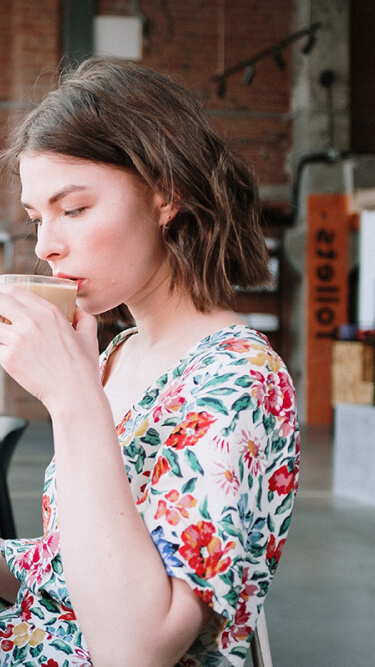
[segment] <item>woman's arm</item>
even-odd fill
[[[11,573],[4,557],[0,553],[0,598],[10,603],[14,603],[20,586],[20,583]],[[0,539],[0,547],[3,541],[4,540]]]
[[[96,667],[103,667],[130,664],[154,667],[173,666],[194,640],[212,613],[187,585],[168,576],[160,556],[137,510],[130,489],[119,446],[111,409],[100,382],[95,319],[79,310],[74,330],[54,308],[34,295],[11,289],[1,295],[1,311],[14,325],[0,325],[0,362],[9,374],[44,403],[51,415],[54,432],[62,560],[69,593]]]
[[[212,611],[191,589],[187,583],[168,576],[158,552],[136,508],[126,476],[110,409],[104,394],[93,388],[84,392],[85,405],[82,405],[82,389],[77,387],[72,393],[73,400],[69,410],[69,420],[63,404],[51,411],[53,416],[61,539],[61,550],[67,584],[74,608],[90,650],[95,667],[102,667],[128,664],[173,667],[189,647],[212,615]]]

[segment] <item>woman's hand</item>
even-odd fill
[[[77,307],[74,328],[57,307],[36,295],[19,287],[2,285],[0,291],[0,314],[13,324],[0,323],[0,363],[6,372],[26,390],[37,398],[50,410],[69,394],[69,390],[76,381],[81,382],[83,387],[86,382],[99,382],[97,327],[95,318]]]

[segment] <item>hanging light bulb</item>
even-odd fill
[[[280,50],[276,50],[273,54],[272,58],[274,62],[280,70],[285,70],[286,68],[286,63],[284,59]]]
[[[222,98],[225,96],[226,88],[226,77],[222,76],[224,77],[221,77],[218,83],[218,87],[217,92],[218,97]]]
[[[255,68],[252,66],[254,65],[249,64],[246,68],[243,80],[246,85],[250,85],[255,75]]]
[[[316,36],[315,32],[310,32],[307,42],[301,50],[302,53],[306,55],[310,53],[315,45],[316,41]]]

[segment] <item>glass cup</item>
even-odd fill
[[[56,305],[63,313],[70,322],[73,323],[76,304],[77,287],[77,283],[72,280],[48,276],[20,274],[0,274],[0,283],[7,284],[14,284],[30,291]],[[2,322],[6,321],[5,318],[1,318]]]

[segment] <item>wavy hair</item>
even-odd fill
[[[178,288],[189,292],[197,310],[208,311],[218,305],[228,304],[233,296],[234,286],[253,287],[269,281],[268,257],[259,221],[260,211],[257,182],[250,166],[232,152],[211,127],[194,95],[165,76],[132,63],[106,57],[90,57],[73,70],[62,74],[55,89],[50,91],[38,106],[30,112],[11,139],[7,157],[17,171],[20,155],[25,151],[50,152],[134,170],[168,203],[174,203],[179,211],[169,226],[164,229],[164,241],[171,267],[171,289]]]

